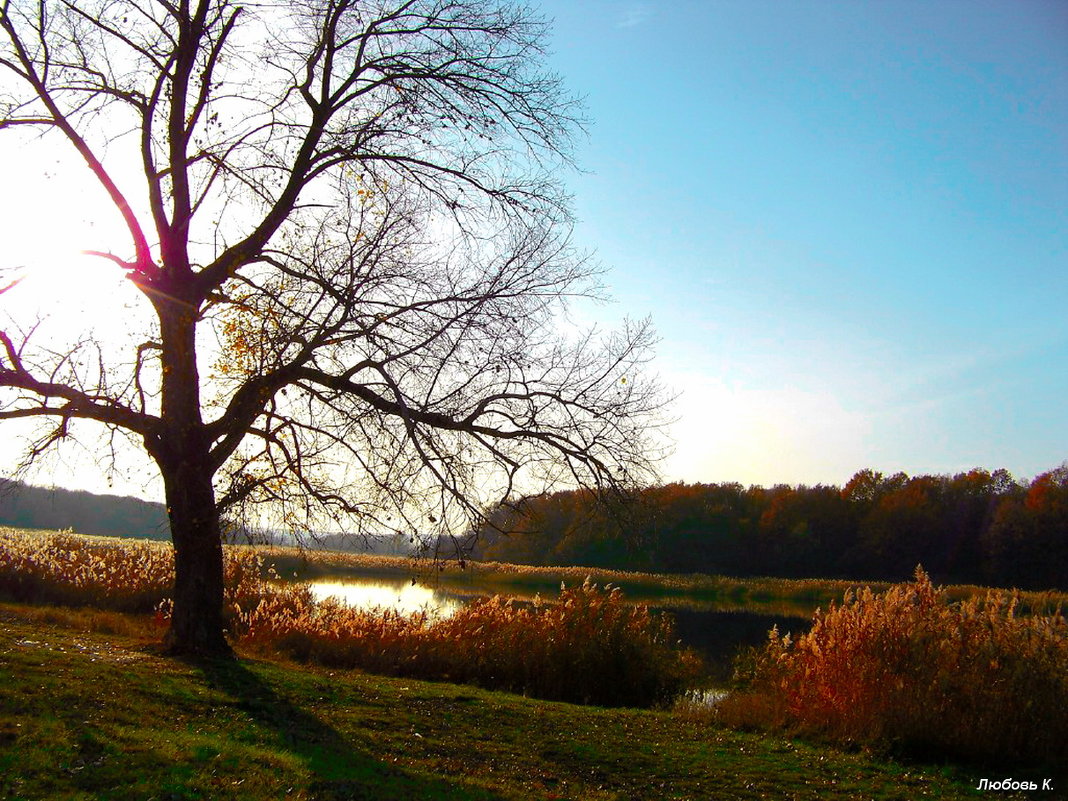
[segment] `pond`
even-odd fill
[[[318,602],[331,596],[353,607],[391,609],[406,615],[424,611],[443,617],[449,617],[464,605],[464,599],[439,588],[434,588],[409,580],[392,580],[381,578],[357,578],[348,577],[311,582],[311,591]]]
[[[796,636],[808,630],[811,618],[754,608],[724,607],[696,597],[674,595],[669,599],[643,599],[654,611],[670,613],[676,620],[676,631],[681,642],[699,652],[705,661],[711,681],[721,686],[730,680],[735,655],[742,649],[764,644],[772,626],[778,626],[780,633],[792,632]],[[312,592],[318,600],[333,596],[354,607],[392,608],[405,615],[424,610],[445,617],[453,614],[466,603],[480,595],[510,595],[497,586],[485,586],[481,594],[469,584],[454,592],[437,582],[422,583],[406,579],[343,576],[322,579],[311,583]],[[531,596],[512,595],[519,603],[530,603]]]

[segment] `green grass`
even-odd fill
[[[858,799],[973,798],[979,777],[1004,778],[1000,772],[899,763],[771,736],[733,732],[681,713],[602,709],[541,701],[454,685],[388,678],[260,660],[190,663],[160,657],[146,621],[111,613],[110,634],[92,633],[79,626],[85,613],[0,604],[0,797],[34,799],[586,799],[713,798],[736,799]]]

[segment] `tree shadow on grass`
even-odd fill
[[[303,760],[314,777],[307,790],[311,798],[323,801],[387,801],[405,799],[496,799],[501,797],[479,788],[460,786],[444,780],[415,775],[397,766],[386,763],[364,750],[357,748],[333,727],[277,692],[253,671],[236,659],[196,659],[188,662],[202,671],[209,685],[235,699],[240,707],[258,724],[274,733],[283,747]]]

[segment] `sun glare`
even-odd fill
[[[47,247],[34,254],[35,260],[30,263],[23,262],[16,274],[21,280],[12,299],[31,306],[42,313],[96,317],[107,313],[108,307],[114,305],[125,288],[126,281],[123,271],[116,266],[101,259],[85,255],[68,242],[62,242],[59,246]]]
[[[43,164],[37,159],[17,159],[10,149],[3,150],[0,167],[8,188],[0,197],[0,218],[3,222],[5,250],[0,262],[5,282],[18,279],[18,284],[3,296],[3,311],[25,322],[39,316],[71,334],[92,328],[123,330],[124,307],[136,302],[137,291],[125,278],[124,271],[107,259],[86,255],[87,250],[123,252],[125,238],[118,215],[102,199],[102,192],[85,173],[85,167],[67,159],[53,159]]]
[[[41,238],[42,246],[17,262],[12,275],[5,277],[19,282],[3,296],[4,311],[26,326],[40,319],[45,327],[42,331],[57,345],[74,340],[92,331],[98,339],[116,343],[129,336],[132,309],[137,300],[137,290],[126,279],[123,271],[111,262],[82,254],[73,241],[61,235],[49,240]]]
[[[449,617],[462,606],[457,600],[420,584],[408,582],[362,581],[323,581],[312,583],[311,588],[316,600],[321,601],[329,597],[333,597],[352,607],[368,609],[375,608],[390,609],[404,616],[426,610],[441,617]]]

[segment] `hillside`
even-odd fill
[[[162,540],[170,539],[170,535],[165,506],[135,497],[97,494],[60,488],[37,487],[16,481],[0,479],[0,524],[19,528],[72,529],[77,533],[108,536],[118,536]]]

